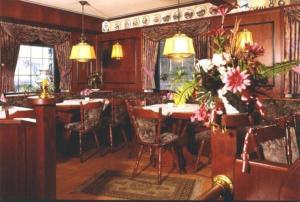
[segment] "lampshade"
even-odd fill
[[[117,42],[117,43],[114,44],[112,48],[111,58],[119,60],[124,57],[123,52],[122,46],[121,44]]]
[[[96,57],[95,52],[93,46],[92,46],[87,43],[83,41],[81,41],[81,42],[77,44],[72,47],[71,54],[69,58],[77,60],[79,62],[86,62],[91,59],[95,59]]]
[[[245,50],[245,44],[247,43],[251,45],[253,44],[253,39],[252,34],[249,30],[245,29],[241,32],[239,32],[237,42],[237,47],[243,50],[244,48]]]
[[[167,37],[165,44],[163,52],[163,55],[170,58],[175,58],[177,59],[182,58],[186,58],[191,56],[195,54],[192,38],[191,38],[186,35],[181,33],[178,33],[173,36],[174,37],[168,38]]]

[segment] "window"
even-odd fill
[[[44,69],[48,68],[52,77],[54,74],[54,52],[53,48],[49,47],[41,46],[21,45],[20,48],[14,79],[15,89],[18,92],[22,92],[27,91],[31,92],[38,88],[39,84],[37,83],[39,78],[40,73],[40,69]]]
[[[165,40],[160,41],[159,54],[159,61],[158,66],[159,70],[158,72],[159,78],[159,82],[160,90],[176,90],[176,88],[182,84],[185,80],[191,80],[193,75],[193,69],[195,62],[195,57],[190,57],[185,59],[179,60],[170,59],[164,56],[163,55],[163,50],[165,42]],[[179,71],[185,75],[181,77],[181,78],[179,83],[176,76]]]

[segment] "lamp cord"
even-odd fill
[[[81,41],[85,41],[86,39],[86,38],[84,34],[85,31],[84,26],[84,6],[89,4],[88,3],[87,1],[79,1],[79,2],[82,6],[82,30],[81,37]]]
[[[177,32],[178,34],[181,30],[180,29],[180,9],[179,8],[180,4],[180,0],[178,0],[177,11],[178,11],[178,15],[177,18],[178,16],[177,23]]]

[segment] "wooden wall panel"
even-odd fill
[[[109,33],[101,34],[98,38],[98,53],[99,60],[97,63],[100,70],[103,74],[104,83],[102,87],[104,89],[114,90],[135,91],[142,91],[141,74],[141,36],[140,29],[133,30],[124,31]],[[124,58],[120,60],[111,59],[112,44],[118,42],[122,45],[124,54]]]
[[[233,14],[226,16],[224,26],[225,28],[230,29],[234,24],[236,19],[241,19],[240,30],[246,28],[252,32],[254,41],[263,46],[265,51],[264,55],[258,58],[259,61],[267,65],[272,65],[278,62],[281,62],[283,57],[283,28],[282,13],[281,9],[278,8],[261,11],[254,11],[245,13]],[[271,87],[269,90],[264,90],[267,94],[273,97],[279,97],[283,96],[283,79],[281,75],[279,75],[269,79],[269,83]],[[212,28],[219,28],[221,21],[221,17],[216,17],[212,19]]]
[[[71,29],[79,31],[81,30],[81,15],[74,13],[57,9],[29,3],[15,0],[0,0],[0,18],[5,20],[28,24],[30,23],[47,27],[51,27],[62,28],[70,30]],[[101,24],[102,20],[98,18],[87,16],[85,16],[85,29],[89,32],[97,33],[101,28]],[[78,7],[80,6],[78,2]]]

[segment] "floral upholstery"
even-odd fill
[[[114,122],[117,123],[126,123],[128,119],[128,117],[127,110],[125,105],[120,105],[122,106],[116,106],[114,109]]]
[[[155,139],[156,131],[157,120],[151,119],[145,119],[136,117],[135,116],[134,121],[136,125],[136,132],[142,142],[149,143],[155,143]],[[178,136],[173,133],[165,132],[167,133],[164,133],[160,134],[160,143],[163,144],[167,144],[172,142],[178,138]]]
[[[283,138],[272,140],[267,141],[263,143],[261,143],[262,151],[263,149],[264,158],[269,161],[274,162],[283,163],[287,163],[286,150],[286,139],[284,136]],[[297,159],[299,158],[299,153],[296,138],[295,128],[291,128],[291,135],[290,133],[291,139],[292,161],[293,162]]]
[[[205,131],[197,132],[195,135],[195,137],[196,141],[205,140],[210,140],[211,136],[211,131],[209,130],[203,130]]]
[[[102,112],[102,108],[98,108],[100,109],[95,109],[83,110],[83,114],[84,120],[80,122],[76,122],[70,123],[65,125],[65,128],[69,130],[76,131],[82,130],[87,131],[92,129],[100,125]]]

